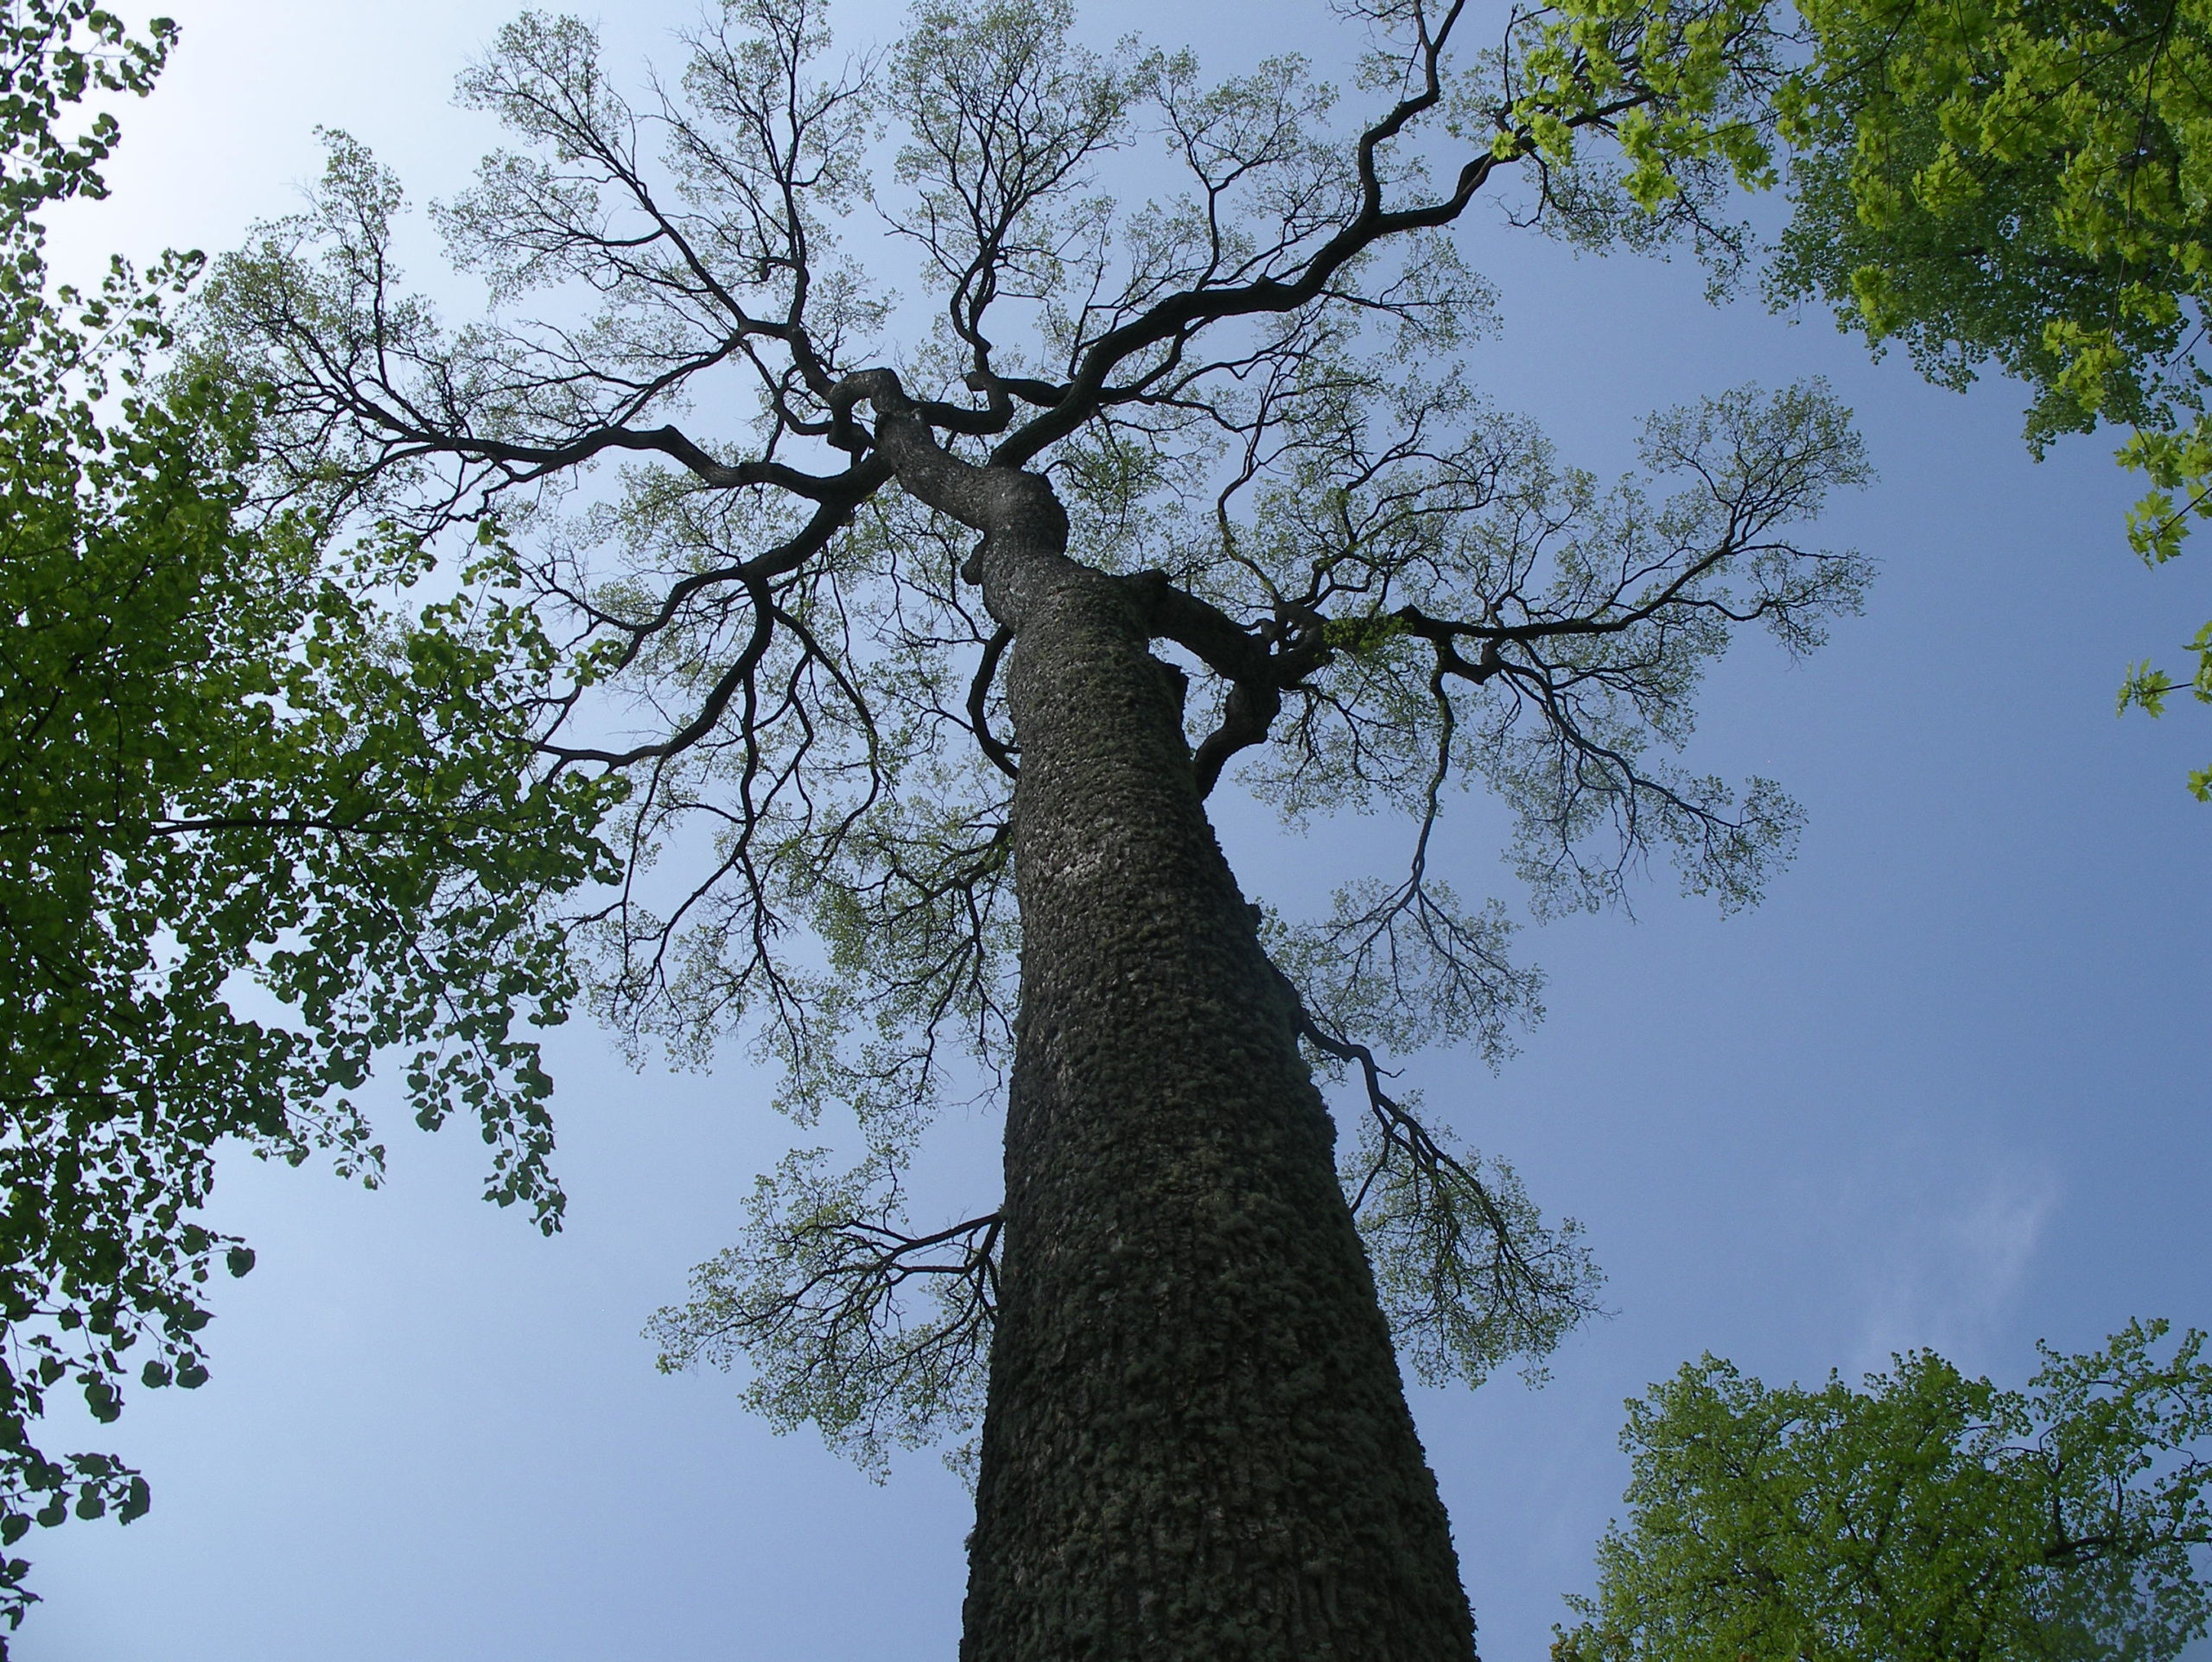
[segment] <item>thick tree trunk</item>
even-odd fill
[[[1007,1132],[1005,1251],[961,1655],[964,1662],[1469,1662],[1473,1633],[1444,1512],[1417,1440],[1362,1248],[1334,1175],[1332,1124],[1295,1045],[1290,1011],[1202,809],[1180,722],[1179,678],[1152,656],[1129,587],[1065,558],[1065,523],[1040,480],[994,469],[982,498],[963,489],[962,517],[988,526],[981,570],[992,613],[1016,632],[1007,691],[1021,763],[1014,821],[1015,877],[1023,915],[1022,1009]]]

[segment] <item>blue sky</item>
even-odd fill
[[[1825,539],[1866,549],[1882,566],[1868,610],[1802,665],[1747,640],[1713,681],[1693,759],[1702,771],[1777,775],[1809,812],[1800,856],[1758,910],[1723,921],[1656,877],[1627,918],[1572,918],[1522,939],[1549,973],[1548,1017],[1498,1076],[1449,1053],[1414,1059],[1408,1075],[1475,1144],[1514,1159],[1540,1202],[1584,1221],[1617,1315],[1570,1338],[1541,1391],[1503,1376],[1477,1392],[1415,1392],[1492,1662],[1538,1659],[1624,1483],[1620,1399],[1707,1349],[1773,1380],[1865,1369],[1921,1344],[2012,1383],[2031,1370],[2036,1338],[2082,1348],[2137,1314],[2211,1326],[2202,1048],[2212,818],[2180,782],[2212,756],[2212,718],[2113,719],[2112,692],[2127,660],[2177,646],[2212,610],[2202,552],[2154,575],[2126,553],[2118,523],[2131,491],[2099,442],[2071,442],[2037,468],[2022,452],[2014,389],[1941,394],[1828,326],[1707,304],[1693,268],[1582,258],[1477,217],[1462,245],[1501,289],[1504,330],[1474,361],[1499,404],[1538,416],[1569,456],[1618,466],[1643,411],[1742,382],[1826,373],[1858,412],[1881,481],[1830,514]],[[771,1082],[734,1051],[711,1075],[632,1074],[581,1026],[555,1047],[570,1230],[551,1243],[476,1200],[479,1144],[393,1127],[391,1182],[381,1194],[242,1159],[224,1170],[216,1216],[260,1249],[260,1269],[220,1295],[208,1387],[140,1396],[108,1434],[156,1482],[155,1512],[128,1529],[76,1524],[29,1541],[46,1598],[18,1640],[23,1662],[384,1662],[950,1658],[957,1630],[967,1498],[926,1455],[877,1487],[804,1436],[778,1439],[743,1412],[727,1379],[658,1377],[639,1326],[732,1232],[738,1200],[790,1136],[765,1106]],[[444,104],[452,73],[507,14],[475,0],[275,7],[249,0],[178,0],[185,43],[160,92],[127,114],[114,201],[68,218],[62,256],[229,244],[317,171],[316,123],[353,131],[426,197],[454,189],[490,134]],[[1327,26],[1323,8],[1098,6],[1086,27],[1192,46],[1223,70]],[[1250,889],[1287,895],[1316,863],[1363,858],[1374,825],[1324,825],[1306,845],[1232,801],[1223,832]],[[1491,812],[1471,799],[1446,819],[1446,856],[1462,893],[1514,895]],[[632,0],[609,25],[618,63],[659,50],[691,7]],[[990,1200],[993,1124],[955,1124],[941,1168]],[[896,25],[892,7],[850,5],[840,28],[856,44]]]

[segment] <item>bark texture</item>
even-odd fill
[[[1015,632],[1007,693],[1020,755],[1014,844],[1024,929],[1022,1010],[1006,1139],[1006,1245],[961,1654],[963,1662],[1469,1661],[1475,1644],[1446,1517],[1414,1431],[1363,1250],[1333,1172],[1332,1127],[1294,1039],[1291,1012],[1204,812],[1180,718],[1180,675],[1152,656],[1135,589],[1065,557],[1065,521],[1042,481],[1007,468],[959,481],[961,515],[988,532],[976,564],[993,614]]]

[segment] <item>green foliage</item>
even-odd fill
[[[1491,147],[1501,159],[1528,156],[1535,162],[1541,201],[1532,221],[1583,246],[1654,248],[1687,239],[1713,272],[1715,294],[1726,290],[1756,246],[1746,228],[1723,217],[1732,191],[1774,182],[1777,105],[1794,43],[1768,0],[1563,0],[1516,14],[1515,40],[1502,59],[1508,103],[1499,111],[1486,84],[1467,87],[1457,125],[1471,135],[1487,116],[1497,124]],[[1612,141],[1601,149],[1587,142],[1592,129]]]
[[[2152,564],[2177,556],[2191,521],[2212,514],[2212,430],[2200,344],[2212,273],[2212,10],[2197,0],[1802,0],[1815,49],[1780,99],[1796,207],[1770,278],[1778,303],[1816,296],[1877,347],[1900,341],[1920,371],[1939,385],[1962,387],[1991,362],[2030,385],[2027,439],[2038,452],[2056,436],[2113,423],[2131,430],[2119,458],[2154,487],[2128,517],[2129,544]],[[2158,714],[2160,698],[2139,675],[2129,678],[2121,702]]]
[[[2050,1353],[2026,1391],[2004,1391],[1923,1351],[1855,1390],[1833,1377],[1823,1389],[1770,1388],[1709,1355],[1631,1404],[1622,1444],[1633,1458],[1629,1520],[1600,1544],[1597,1596],[1572,1601],[1583,1620],[1554,1643],[1557,1662],[1735,1662],[1742,1657],[1802,1659],[1802,1662],[2164,1662],[2205,1630],[2212,1608],[2205,1554],[2212,1541],[2212,1369],[2196,1330],[2171,1343],[2164,1322],[2133,1323],[2100,1350],[2076,1356]]]
[[[146,1511],[146,1481],[110,1455],[45,1453],[35,1424],[54,1391],[74,1391],[102,1423],[119,1416],[126,1390],[204,1384],[210,1279],[251,1270],[252,1251],[198,1222],[223,1143],[297,1163],[324,1149],[340,1171],[374,1182],[383,1153],[353,1099],[379,1051],[399,1048],[422,1123],[466,1111],[493,1149],[489,1195],[558,1226],[547,1079],[522,1024],[560,1021],[576,989],[551,901],[608,871],[594,828],[618,793],[607,781],[543,766],[531,742],[544,704],[573,689],[571,669],[513,593],[513,556],[486,527],[472,568],[438,602],[406,603],[400,593],[429,569],[417,544],[390,533],[338,552],[311,512],[251,512],[243,482],[261,436],[254,392],[164,373],[171,306],[198,261],[173,256],[143,279],[118,263],[95,296],[47,284],[29,208],[73,194],[92,194],[116,128],[105,114],[75,141],[56,136],[58,114],[91,89],[144,91],[171,33],[134,44],[104,12],[31,5],[9,10],[0,131],[10,141],[0,298],[10,333],[0,374],[0,971],[10,997],[0,1066],[0,1543],[13,1546],[31,1525]],[[13,1627],[31,1599],[21,1558],[0,1563],[0,1611]]]
[[[0,1299],[14,1360],[0,1385],[0,1509],[57,1491],[59,1467],[32,1447],[29,1425],[65,1372],[103,1420],[119,1409],[123,1373],[190,1386],[206,1377],[199,1341],[212,1263],[243,1274],[251,1256],[191,1221],[209,1190],[214,1148],[231,1137],[295,1163],[325,1148],[342,1171],[374,1181],[381,1154],[352,1099],[379,1049],[405,1048],[410,1087],[426,1125],[465,1107],[493,1146],[492,1198],[527,1203],[548,1229],[558,1222],[545,1078],[517,1019],[558,1020],[575,988],[546,901],[604,870],[591,829],[608,801],[604,784],[535,769],[527,743],[531,701],[550,693],[555,655],[528,614],[501,596],[496,551],[469,591],[405,616],[372,597],[390,552],[334,567],[310,521],[291,515],[252,524],[238,515],[238,470],[253,434],[251,408],[198,385],[127,395],[106,420],[87,394],[60,405],[18,384],[0,396],[0,971],[13,991],[0,1085],[12,1132],[0,1155],[10,1200],[0,1222]],[[143,1370],[123,1354],[143,1340],[156,1355]],[[143,360],[124,365],[119,381],[143,383]]]
[[[1773,282],[1782,296],[1819,296],[1839,307],[1839,321],[1876,341],[1903,340],[1924,373],[1947,385],[1963,385],[1979,363],[1993,360],[2035,389],[2028,433],[2034,443],[2106,419],[2162,426],[2200,398],[2187,343],[2207,255],[2200,147],[2211,107],[2203,89],[2212,13],[2192,4],[2139,6],[2031,0],[1811,0],[1803,8],[1817,47],[1788,100],[1797,213],[1783,239]]]
[[[152,19],[143,39],[132,37],[118,17],[89,0],[5,0],[0,6],[0,225],[20,227],[43,205],[79,195],[105,195],[98,169],[112,151],[120,127],[111,111],[96,110],[78,133],[67,131],[88,94],[124,92],[143,96],[149,90],[175,38],[175,25],[167,18]]]

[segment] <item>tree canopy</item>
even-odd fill
[[[1802,652],[1860,600],[1867,566],[1800,534],[1830,493],[1867,476],[1848,418],[1823,386],[1719,393],[1649,420],[1637,474],[1608,486],[1475,392],[1459,356],[1491,305],[1447,231],[1486,194],[1585,240],[1685,239],[1726,266],[1747,251],[1719,210],[1732,184],[1764,175],[1785,41],[1756,5],[1519,14],[1483,43],[1459,3],[1344,7],[1369,50],[1350,98],[1288,55],[1212,80],[1186,52],[1083,47],[1066,5],[931,0],[882,56],[836,60],[817,5],[731,0],[692,34],[683,69],[632,99],[582,20],[527,13],[460,80],[512,137],[432,219],[488,309],[449,325],[399,271],[401,185],[344,134],[311,203],[218,264],[199,302],[188,373],[260,399],[256,505],[444,545],[496,522],[551,654],[548,688],[514,707],[547,777],[624,780],[619,892],[590,906],[594,996],[617,1030],[696,1055],[734,1029],[780,1065],[800,1124],[851,1110],[860,1163],[807,1149],[761,1183],[750,1232],[659,1325],[670,1360],[747,1359],[759,1405],[869,1457],[972,1424],[990,1342],[975,1585],[1020,1582],[976,1652],[1016,1643],[998,1621],[1096,1623],[1103,1584],[1056,1597],[1010,1567],[1028,1551],[1127,1577],[1076,1513],[1200,1517],[1210,1445],[1160,1429],[1224,1388],[1194,1325],[1125,1342],[1152,1360],[1141,1390],[1068,1360],[1147,1302],[1040,1340],[1076,1309],[1014,1290],[1173,1251],[1158,1309],[1198,1301],[1260,1354],[1317,1317],[1304,1296],[1344,1298],[1313,1369],[1261,1370],[1221,1408],[1321,1436],[1350,1402],[1371,1417],[1310,1455],[1359,1508],[1402,1483],[1421,1575],[1450,1555],[1378,1324],[1436,1378],[1535,1365],[1594,1302],[1592,1269],[1571,1231],[1546,1223],[1510,1174],[1388,1092],[1376,1050],[1458,1036],[1496,1053],[1535,1001],[1502,907],[1463,903],[1431,868],[1429,838],[1456,786],[1482,785],[1516,816],[1516,863],[1539,912],[1611,905],[1654,855],[1726,907],[1750,901],[1787,853],[1799,816],[1773,781],[1732,784],[1678,767],[1704,671],[1750,625]],[[1409,822],[1399,872],[1350,875],[1331,914],[1290,919],[1237,900],[1199,803],[1230,781],[1288,814],[1382,808]],[[907,1221],[902,1184],[918,1137],[969,1065],[1011,1084],[1007,1204],[939,1229]],[[1300,1053],[1358,1086],[1367,1128],[1337,1188]],[[1066,1490],[1056,1425],[1146,1491]],[[1418,1620],[1445,1655],[1467,1621],[1455,1573],[1440,1570]],[[879,221],[920,268],[925,305],[899,294],[870,237]],[[1351,1244],[1354,1213],[1377,1258],[1379,1289]],[[1130,1129],[1076,1153],[1115,1114]]]
[[[432,531],[493,511],[531,534],[524,576],[569,650],[601,654],[597,697],[543,705],[542,754],[636,780],[623,825],[632,876],[601,928],[600,1008],[625,1031],[695,1054],[742,1021],[788,1074],[785,1103],[804,1123],[849,1104],[868,1152],[849,1172],[810,1150],[763,1181],[749,1243],[702,1270],[696,1300],[660,1321],[670,1361],[753,1354],[759,1404],[879,1457],[879,1433],[933,1439],[945,1405],[976,1402],[996,1214],[942,1232],[903,1223],[899,1174],[958,1054],[1001,1067],[1015,1008],[1007,850],[1020,735],[1003,736],[1007,627],[976,607],[969,531],[904,474],[855,406],[925,423],[963,465],[1035,468],[1065,504],[1078,557],[1126,581],[1196,676],[1188,706],[1201,792],[1230,768],[1293,817],[1359,803],[1412,816],[1406,872],[1351,883],[1331,917],[1267,925],[1320,1060],[1371,1085],[1372,1127],[1350,1175],[1410,1353],[1439,1377],[1540,1356],[1590,1301],[1580,1248],[1541,1226],[1508,1168],[1460,1155],[1382,1091],[1372,1051],[1453,1035],[1497,1053],[1537,984],[1507,959],[1503,909],[1463,905],[1426,865],[1428,832],[1455,782],[1486,782],[1520,814],[1519,866],[1543,909],[1607,905],[1648,851],[1672,851],[1691,887],[1741,904],[1786,849],[1796,813],[1770,781],[1736,789],[1672,767],[1702,669],[1750,621],[1803,651],[1861,594],[1864,564],[1803,548],[1787,530],[1866,469],[1841,412],[1821,387],[1726,395],[1651,421],[1643,475],[1608,487],[1468,387],[1454,351],[1487,323],[1489,292],[1440,233],[1492,180],[1526,169],[1528,213],[1582,236],[1683,234],[1725,260],[1740,253],[1713,208],[1732,178],[1760,169],[1776,38],[1755,8],[1701,8],[1676,40],[1644,36],[1643,18],[1524,17],[1495,62],[1458,51],[1460,8],[1363,10],[1380,118],[1342,127],[1337,93],[1291,57],[1212,83],[1186,53],[1077,48],[1065,6],[927,5],[884,60],[833,67],[819,7],[733,3],[695,37],[683,73],[634,105],[611,83],[584,22],[527,15],[460,82],[516,137],[436,218],[456,265],[482,276],[494,310],[454,328],[406,290],[392,258],[399,184],[342,135],[313,205],[217,268],[199,361],[269,396],[262,489]],[[919,328],[851,239],[865,203],[914,252],[938,310]],[[953,1296],[935,1318],[890,1315],[892,1289],[918,1279]],[[869,183],[866,141],[879,118],[905,131],[889,177]],[[566,497],[574,469],[620,460],[614,488]]]
[[[1823,299],[1875,346],[1900,341],[1921,372],[1939,385],[1962,387],[1987,363],[2025,381],[2031,393],[2025,435],[2037,453],[2058,436],[2112,423],[2129,430],[2120,458],[2154,486],[2129,517],[2128,541],[2148,563],[2177,557],[2192,521],[2212,515],[2212,430],[2203,349],[2212,191],[2212,15],[2186,0],[2139,5],[2044,0],[1803,0],[1810,55],[1777,106],[1788,142],[1793,213],[1769,277],[1777,300]],[[2147,659],[2129,672],[2120,702],[2158,714],[2177,682]],[[2183,681],[2200,702],[2212,702],[2212,624],[2187,643],[2196,665]],[[2212,768],[2190,776],[2199,799],[2212,799]]]
[[[2212,1547],[2212,1365],[2202,1360],[2203,1334],[2133,1322],[2100,1350],[2071,1356],[2051,1352],[2025,1391],[2004,1391],[1928,1352],[1912,1353],[1855,1389],[1833,1376],[1823,1388],[1769,1387],[1709,1354],[1632,1403],[1621,1443],[1633,1459],[1628,1519],[1600,1544],[1597,1595],[1573,1601],[1583,1619],[1554,1643],[1556,1662],[1732,1662],[1738,1657],[1791,1657],[1811,1662],[2165,1661],[2203,1633],[2212,1614],[2206,1551]]]
[[[198,261],[177,256],[143,276],[118,263],[98,295],[48,282],[36,213],[45,204],[102,192],[98,169],[118,137],[111,112],[70,125],[86,97],[147,91],[175,33],[165,22],[134,40],[111,16],[74,0],[22,0],[5,11],[0,131],[0,977],[10,991],[0,1059],[0,1176],[8,1195],[0,1219],[0,1541],[13,1548],[33,1525],[146,1510],[145,1481],[112,1455],[47,1453],[35,1428],[49,1392],[75,1390],[101,1423],[118,1416],[128,1385],[195,1387],[205,1380],[206,1283],[217,1264],[244,1275],[253,1254],[199,1221],[222,1143],[296,1162],[326,1149],[340,1170],[374,1181],[382,1151],[351,1098],[378,1049],[404,1048],[418,1112],[431,1124],[457,1106],[479,1115],[494,1149],[491,1193],[557,1224],[544,1077],[518,1020],[559,1020],[574,984],[544,901],[599,873],[606,856],[591,834],[607,787],[531,772],[518,713],[543,681],[550,653],[529,613],[501,597],[510,561],[490,538],[443,599],[403,608],[389,598],[425,570],[405,538],[374,531],[340,548],[311,512],[249,513],[242,484],[257,453],[261,411],[251,390],[165,373],[175,301]],[[14,1625],[29,1600],[23,1559],[0,1567],[0,1609]]]

